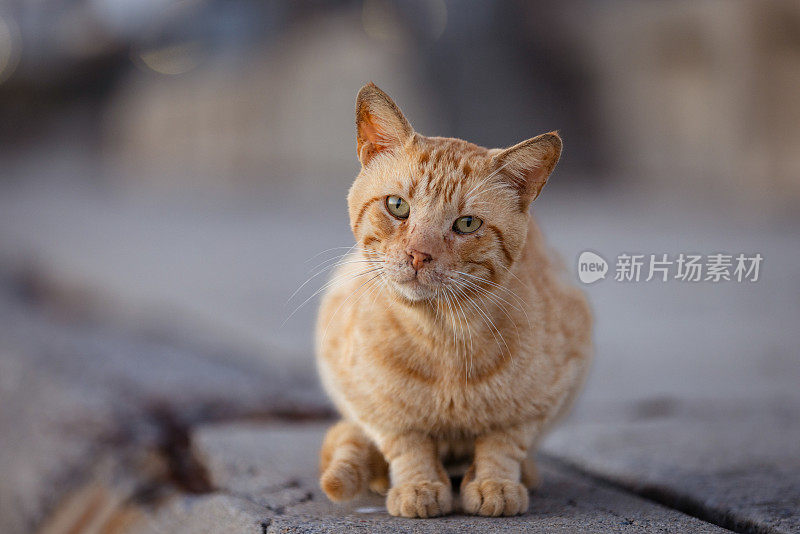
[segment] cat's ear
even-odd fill
[[[526,209],[531,202],[537,198],[557,163],[561,154],[562,142],[557,132],[550,132],[527,140],[509,148],[498,151],[493,157],[493,166],[495,171],[507,178],[519,192],[522,206]]]
[[[413,133],[413,129],[400,110],[388,95],[371,82],[359,90],[356,102],[357,153],[362,166],[366,166],[373,157],[386,150],[393,150],[402,146]]]

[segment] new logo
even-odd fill
[[[578,258],[578,275],[581,282],[585,284],[590,284],[604,278],[608,270],[608,264],[604,258],[593,252],[589,251],[583,251]]]

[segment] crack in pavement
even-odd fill
[[[742,534],[776,534],[775,530],[757,524],[745,518],[737,518],[729,512],[721,512],[705,505],[701,502],[666,488],[650,485],[643,485],[637,486],[614,479],[549,453],[539,453],[539,455],[560,468],[593,481],[642,498],[655,503],[725,529]],[[610,513],[617,515],[612,511],[606,510]]]

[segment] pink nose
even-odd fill
[[[422,267],[424,263],[429,263],[432,259],[432,255],[412,249],[408,251],[408,252],[413,268],[417,271]]]

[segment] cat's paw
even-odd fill
[[[483,479],[469,482],[462,487],[461,496],[463,509],[467,513],[485,516],[511,516],[520,514],[527,511],[529,501],[527,488],[520,483],[511,480],[497,479]]]
[[[390,482],[388,477],[384,475],[379,476],[375,477],[369,482],[369,488],[374,492],[380,495],[386,496],[388,492],[390,486]]]
[[[450,486],[438,481],[434,482],[411,483],[403,484],[391,488],[386,499],[387,510],[391,515],[416,518],[425,518],[448,514],[452,508],[452,494]]]
[[[352,499],[362,491],[363,487],[363,473],[355,466],[349,462],[337,462],[327,467],[320,480],[320,486],[326,494],[332,501],[339,502]]]

